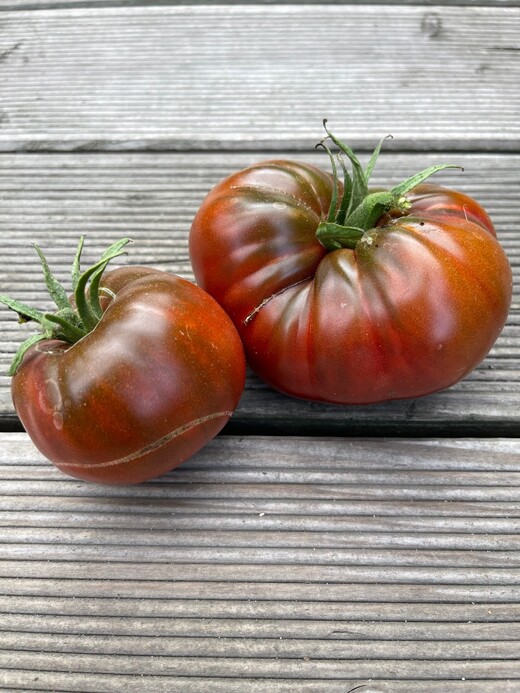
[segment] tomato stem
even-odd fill
[[[317,232],[317,236],[319,240],[327,249],[332,250],[343,248],[347,248],[354,249],[359,241],[363,236],[365,232],[363,229],[359,228],[341,225],[331,222],[322,222]]]
[[[369,192],[368,184],[384,142],[388,137],[383,138],[376,147],[365,170],[352,150],[332,133],[327,126],[327,119],[323,123],[327,136],[316,146],[321,146],[328,153],[333,173],[333,188],[327,218],[319,224],[316,235],[321,244],[328,250],[343,248],[354,249],[364,233],[374,227],[382,216],[390,210],[396,210],[402,215],[408,214],[411,204],[405,195],[436,172],[449,168],[461,168],[460,166],[445,164],[436,165],[423,170],[395,186],[390,190],[379,192]],[[343,174],[343,187],[341,200],[338,205],[339,180],[336,160],[340,164]],[[325,142],[328,138],[338,147],[339,152],[333,154]],[[347,171],[342,155],[346,155],[352,166],[352,175]]]
[[[42,339],[58,339],[73,345],[95,328],[102,316],[102,311],[99,297],[101,276],[111,260],[123,254],[123,248],[131,241],[126,237],[110,246],[103,254],[99,261],[82,273],[80,267],[84,237],[81,236],[72,266],[71,275],[74,301],[70,300],[66,290],[52,273],[41,249],[36,244],[34,247],[40,259],[47,289],[58,309],[55,313],[43,312],[9,297],[0,294],[0,302],[18,314],[20,323],[33,321],[39,324],[41,329],[40,333],[32,335],[21,344],[9,371],[9,375],[14,375],[28,349]]]

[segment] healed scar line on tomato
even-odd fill
[[[129,463],[139,458],[152,452],[165,445],[175,438],[187,432],[198,425],[220,418],[225,417],[230,418],[233,413],[232,411],[221,411],[212,414],[197,418],[181,426],[150,444],[124,457],[106,462],[89,464],[79,463],[59,463],[60,468],[65,467],[72,467],[98,469]]]
[[[262,300],[246,317],[243,322],[244,326],[245,325],[249,324],[260,310],[273,299],[282,294],[288,290],[312,279],[314,275],[309,275],[309,276],[295,282],[279,290],[268,297]]]

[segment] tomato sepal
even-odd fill
[[[20,345],[8,372],[10,376],[14,375],[22,362],[26,352],[37,342],[47,339],[58,339],[72,345],[84,337],[96,327],[103,314],[100,302],[100,283],[101,277],[110,261],[123,254],[123,248],[132,241],[128,238],[124,238],[111,245],[103,254],[98,262],[83,272],[80,267],[81,255],[84,243],[84,235],[79,241],[71,271],[73,294],[73,301],[70,300],[67,291],[51,271],[45,255],[36,243],[34,247],[39,257],[43,271],[45,285],[58,310],[53,313],[38,310],[6,295],[0,295],[0,302],[18,314],[20,323],[35,321],[40,327],[42,332],[28,338]]]
[[[450,164],[440,164],[429,167],[411,176],[395,186],[390,190],[373,192],[369,192],[369,180],[384,142],[388,138],[383,138],[374,149],[365,171],[353,150],[336,137],[327,127],[327,119],[323,123],[327,136],[316,145],[325,149],[330,159],[333,179],[333,186],[327,218],[318,225],[316,236],[325,249],[330,251],[342,248],[354,249],[363,234],[359,235],[359,231],[367,231],[373,228],[381,217],[392,210],[397,210],[400,215],[406,215],[411,207],[411,203],[405,195],[436,173],[449,168],[457,168],[463,170],[461,166]],[[340,186],[337,163],[341,166],[343,174],[343,192],[338,205],[338,199]],[[339,148],[339,152],[333,153],[325,143],[328,138]],[[342,154],[347,156],[352,166],[352,176],[347,170]]]

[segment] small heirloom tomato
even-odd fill
[[[21,422],[38,449],[61,470],[75,477],[103,483],[124,484],[141,482],[169,471],[191,456],[219,432],[233,413],[243,390],[245,375],[245,360],[239,336],[231,321],[214,299],[191,282],[165,272],[146,267],[128,266],[105,272],[108,261],[120,255],[128,238],[114,244],[94,266],[82,273],[79,267],[83,239],[81,239],[72,270],[74,293],[71,299],[52,274],[40,249],[36,247],[43,265],[47,286],[58,307],[57,313],[43,313],[2,295],[0,300],[19,314],[22,321],[34,320],[42,325],[42,332],[31,337],[23,343],[11,368],[13,402]]]
[[[467,375],[489,352],[506,321],[512,293],[512,273],[487,212],[470,196],[423,181],[446,166],[432,166],[388,190],[369,191],[368,182],[380,150],[381,142],[364,170],[354,153],[326,128],[327,137],[320,143],[329,154],[332,164],[332,175],[311,164],[283,160],[265,161],[230,176],[210,191],[193,220],[190,236],[190,255],[197,282],[221,304],[233,320],[241,336],[250,366],[268,383],[284,393],[301,398],[347,404],[359,404],[422,396],[446,388]],[[341,152],[334,156],[325,143],[330,138]],[[351,172],[347,170],[345,159],[350,160]]]

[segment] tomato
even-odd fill
[[[327,147],[334,168],[332,175],[311,164],[282,160],[265,161],[230,176],[210,191],[193,220],[190,236],[190,255],[197,283],[217,299],[232,318],[242,338],[249,364],[271,386],[294,397],[345,404],[361,404],[422,396],[447,387],[466,376],[487,355],[506,321],[512,293],[512,272],[487,212],[466,194],[423,182],[444,166],[429,168],[387,191],[370,191],[367,184],[380,148],[380,144],[364,171],[352,151],[326,130],[330,138],[352,162],[352,175],[340,158],[344,180],[338,182],[336,160]]]
[[[73,476],[102,483],[119,484],[137,483],[169,471],[191,456],[220,431],[234,411],[244,387],[245,363],[241,342],[234,326],[220,306],[206,293],[192,283],[179,277],[145,267],[125,267],[103,273],[98,289],[102,313],[96,325],[73,344],[49,334],[28,347],[15,370],[12,381],[13,402],[22,423],[39,450],[61,470]],[[19,313],[30,319],[23,306]]]

